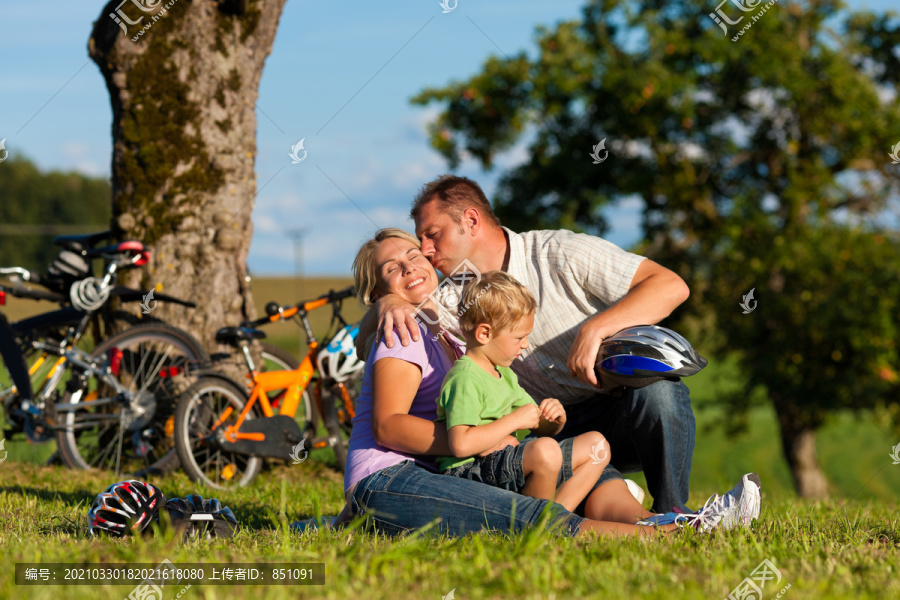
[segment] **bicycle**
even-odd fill
[[[361,365],[339,381],[323,373],[325,367],[319,359],[329,345],[321,347],[310,326],[308,312],[329,304],[334,308],[329,331],[337,325],[342,326],[335,334],[324,336],[332,342],[346,332],[351,350],[354,326],[348,326],[339,312],[342,300],[355,294],[352,287],[339,291],[332,291],[316,299],[285,307],[272,303],[267,306],[268,316],[240,327],[225,327],[216,334],[217,342],[240,348],[253,385],[250,391],[220,372],[198,373],[198,380],[180,397],[175,414],[175,446],[187,477],[218,489],[249,485],[261,470],[264,458],[301,461],[299,454],[313,449],[331,447],[342,470],[345,466],[347,450],[346,438],[351,428],[357,387],[352,374],[359,380],[362,375]],[[295,317],[301,322],[307,336],[308,352],[296,369],[264,372],[256,370],[250,350],[251,341],[266,337],[256,326]],[[306,405],[302,429],[296,420],[297,408]],[[312,383],[314,403],[310,402],[307,390]],[[317,436],[320,418],[326,433]]]
[[[157,320],[139,324],[102,340],[106,330],[120,322],[135,323],[132,316],[109,310],[108,301],[111,297],[129,301],[141,299],[141,291],[115,286],[118,270],[145,265],[150,254],[140,242],[130,241],[98,248],[96,244],[109,236],[109,232],[80,236],[62,236],[53,241],[64,247],[60,255],[66,264],[43,275],[18,267],[0,269],[0,275],[16,277],[14,285],[0,285],[0,305],[4,304],[6,296],[57,301],[61,308],[10,324],[0,312],[0,354],[9,373],[10,385],[0,385],[0,398],[10,426],[8,437],[22,430],[31,442],[44,442],[56,438],[59,456],[69,468],[111,468],[118,473],[126,468],[169,469],[177,459],[171,434],[166,442],[166,420],[172,431],[174,400],[187,385],[187,366],[209,361],[205,349],[189,334]],[[90,352],[77,346],[92,325],[97,346]],[[106,262],[102,277],[91,276],[90,261],[100,257]],[[194,306],[190,303],[160,293],[156,299]],[[23,282],[39,283],[47,291],[25,288]]]

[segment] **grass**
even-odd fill
[[[900,598],[900,529],[896,501],[900,488],[900,468],[887,456],[896,440],[867,416],[836,415],[818,434],[818,457],[831,484],[833,499],[823,502],[800,501],[793,494],[772,411],[764,405],[752,412],[747,433],[731,437],[714,425],[722,410],[713,406],[716,396],[741,384],[738,370],[730,360],[719,360],[689,381],[699,426],[691,482],[691,506],[700,506],[709,495],[729,489],[743,472],[757,471],[763,483],[763,513],[753,530],[703,535],[686,534],[645,542],[625,540],[553,539],[538,529],[521,535],[480,534],[458,539],[427,535],[388,540],[359,530],[297,534],[287,528],[296,519],[335,513],[342,507],[341,481],[329,450],[317,451],[302,465],[265,470],[252,487],[220,494],[197,486],[180,473],[153,480],[169,497],[197,493],[220,498],[235,511],[244,528],[234,540],[192,542],[184,546],[171,534],[124,540],[92,539],[86,535],[85,516],[91,499],[115,479],[112,474],[77,472],[35,464],[53,445],[30,446],[22,442],[6,442],[10,457],[0,465],[0,545],[4,550],[6,568],[0,576],[0,598],[126,598],[133,586],[15,586],[12,569],[16,562],[137,562],[157,564],[166,558],[177,564],[191,562],[324,562],[325,585],[276,587],[193,585],[182,598],[367,598],[443,598],[453,589],[456,598],[724,598],[767,557],[781,572],[782,582],[765,586],[763,598],[772,599],[789,583],[783,598]],[[258,280],[254,282],[258,304],[271,300],[287,303],[300,294],[284,294],[286,283]],[[309,298],[343,282],[330,280],[303,294]],[[165,588],[165,600],[172,598],[181,587]],[[296,340],[287,328],[282,342]],[[327,318],[313,326],[325,328]],[[632,477],[643,485],[642,475]]]
[[[293,468],[282,467],[266,474],[254,487],[220,495],[241,519],[244,529],[232,540],[199,541],[183,545],[171,534],[123,540],[93,540],[85,534],[84,517],[90,498],[112,480],[107,474],[81,473],[76,477],[64,471],[32,465],[5,465],[0,492],[0,540],[8,567],[0,578],[0,598],[123,598],[131,591],[130,585],[16,587],[12,575],[14,562],[158,563],[167,558],[176,564],[191,562],[317,562],[325,564],[325,584],[318,586],[269,587],[193,585],[186,598],[368,598],[442,598],[453,588],[457,598],[724,598],[767,557],[782,573],[781,587],[791,583],[790,598],[887,598],[900,596],[898,548],[900,544],[900,526],[893,506],[869,501],[803,502],[765,492],[763,513],[754,530],[701,535],[688,532],[670,538],[643,542],[632,540],[554,539],[538,529],[521,535],[479,534],[456,540],[432,535],[390,539],[358,531],[295,534],[286,527],[293,519],[337,511],[341,504],[339,475],[325,464],[307,462]],[[202,491],[179,474],[156,481],[170,496]],[[698,504],[714,488],[698,489],[691,500]],[[773,598],[779,588],[768,586],[764,597]]]

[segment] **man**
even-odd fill
[[[644,471],[654,503],[654,512],[687,511],[690,473],[696,426],[685,384],[666,380],[615,396],[603,392],[593,370],[602,340],[625,328],[636,325],[656,323],[667,316],[690,295],[688,287],[679,276],[651,260],[626,252],[602,239],[565,230],[516,233],[501,226],[481,188],[468,178],[446,175],[425,185],[414,201],[411,212],[423,253],[438,270],[450,277],[465,260],[480,272],[503,269],[527,287],[539,301],[534,330],[529,339],[531,346],[512,366],[522,386],[535,398],[558,398],[567,410],[567,424],[556,438],[560,440],[596,430],[609,440],[613,466],[624,472]],[[395,324],[403,346],[419,336],[415,312],[386,296],[378,304],[378,330],[392,348]],[[370,313],[364,321],[362,335],[358,336],[360,355],[366,330],[372,331],[374,318]],[[599,483],[615,478],[606,473]]]

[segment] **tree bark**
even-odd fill
[[[820,467],[817,456],[815,436],[817,428],[811,425],[800,415],[800,411],[795,408],[785,406],[776,400],[775,405],[779,422],[784,455],[788,463],[798,495],[804,498],[825,498],[828,494],[828,487],[827,480]]]
[[[105,6],[94,25],[88,48],[105,79],[113,108],[112,227],[120,239],[139,239],[152,250],[151,262],[144,268],[124,272],[119,283],[147,290],[157,286],[164,292],[199,304],[192,310],[160,302],[152,315],[188,330],[211,348],[216,329],[254,316],[252,298],[247,279],[246,259],[252,235],[251,213],[257,185],[255,173],[256,139],[255,105],[264,61],[270,52],[285,0],[113,0]]]

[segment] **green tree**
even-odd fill
[[[40,272],[44,270],[60,249],[51,243],[55,234],[98,231],[107,228],[110,215],[110,185],[105,178],[90,177],[75,172],[41,171],[28,159],[13,156],[0,167],[0,188],[3,192],[3,200],[0,204],[0,266],[21,266]]]
[[[900,182],[887,152],[900,140],[898,95],[900,27],[885,15],[847,14],[838,0],[805,3],[781,2],[752,13],[722,5],[730,20],[744,19],[724,33],[708,15],[717,7],[704,0],[592,0],[584,7],[582,19],[538,29],[534,56],[491,57],[471,79],[425,90],[412,100],[419,104],[439,103],[444,109],[430,126],[431,143],[455,168],[464,150],[490,170],[498,154],[519,142],[528,144],[528,160],[502,175],[494,203],[498,216],[515,230],[558,226],[602,235],[607,227],[601,209],[627,196],[637,196],[644,202],[642,251],[679,272],[692,286],[692,298],[678,316],[697,316],[717,329],[718,350],[738,351],[751,388],[759,386],[774,405],[780,423],[784,453],[801,496],[822,496],[828,488],[815,456],[815,433],[831,411],[887,408],[897,417],[900,362],[896,348],[900,270],[897,235],[879,223]],[[751,393],[725,398],[732,426],[744,423]],[[759,310],[745,316],[737,304],[754,287]],[[589,157],[593,147],[604,138],[609,157],[598,165]]]

